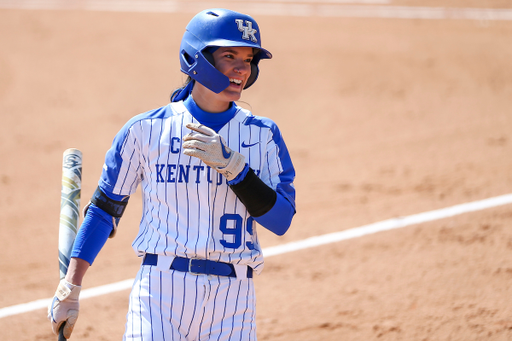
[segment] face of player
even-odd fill
[[[230,102],[239,100],[241,96],[242,91],[246,84],[251,74],[251,63],[253,56],[253,49],[249,47],[220,47],[212,54],[215,62],[215,67],[222,73],[230,79],[230,85],[220,93],[216,94],[203,86],[196,84],[192,93],[195,102],[204,110],[210,112],[222,112],[228,109]]]
[[[213,53],[216,68],[230,79],[230,85],[221,94],[228,98],[228,97],[232,100],[238,100],[241,96],[242,91],[251,73],[251,63],[253,56],[253,50],[249,47],[221,47]]]

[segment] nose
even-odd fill
[[[250,70],[250,65],[249,65],[244,62],[239,62],[234,68],[234,72],[239,74],[242,75],[243,75],[249,72]]]

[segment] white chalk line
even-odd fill
[[[263,253],[266,259],[268,257],[305,249],[355,238],[379,232],[392,230],[418,224],[441,219],[451,217],[465,213],[477,211],[512,203],[512,194],[504,195],[477,201],[412,215],[403,217],[394,218],[338,232],[313,237],[298,241],[263,249]],[[83,290],[81,293],[81,299],[90,298],[124,290],[130,289],[133,283],[133,279],[129,279],[118,282],[93,288]],[[11,316],[43,308],[47,308],[52,298],[41,299],[0,309],[0,318]]]
[[[431,7],[387,6],[387,0],[326,0],[321,3],[305,0],[261,1],[253,0],[251,1],[229,1],[233,8],[239,11],[259,15],[293,16],[306,17],[314,16],[325,17],[370,18],[405,19],[430,19],[434,20],[447,19],[459,19],[489,21],[504,20],[508,21],[512,20],[512,8],[455,8]],[[126,12],[179,13],[196,13],[201,10],[212,7],[211,2],[201,1],[165,0],[78,0],[74,1],[68,0],[0,0],[0,8],[23,9],[76,10]]]

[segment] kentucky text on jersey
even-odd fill
[[[195,166],[178,164],[155,164],[156,180],[157,183],[185,183],[194,182],[198,184],[205,179],[204,173],[206,172],[206,181],[211,184],[215,182],[216,185],[220,185],[224,182],[227,183],[227,180],[219,173],[211,169],[211,167],[203,165],[193,165]],[[256,175],[259,175],[259,170],[255,170]]]

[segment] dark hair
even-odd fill
[[[187,76],[187,78],[183,85],[181,87],[174,89],[170,96],[170,101],[172,102],[175,97],[192,81],[192,78],[189,76]]]

